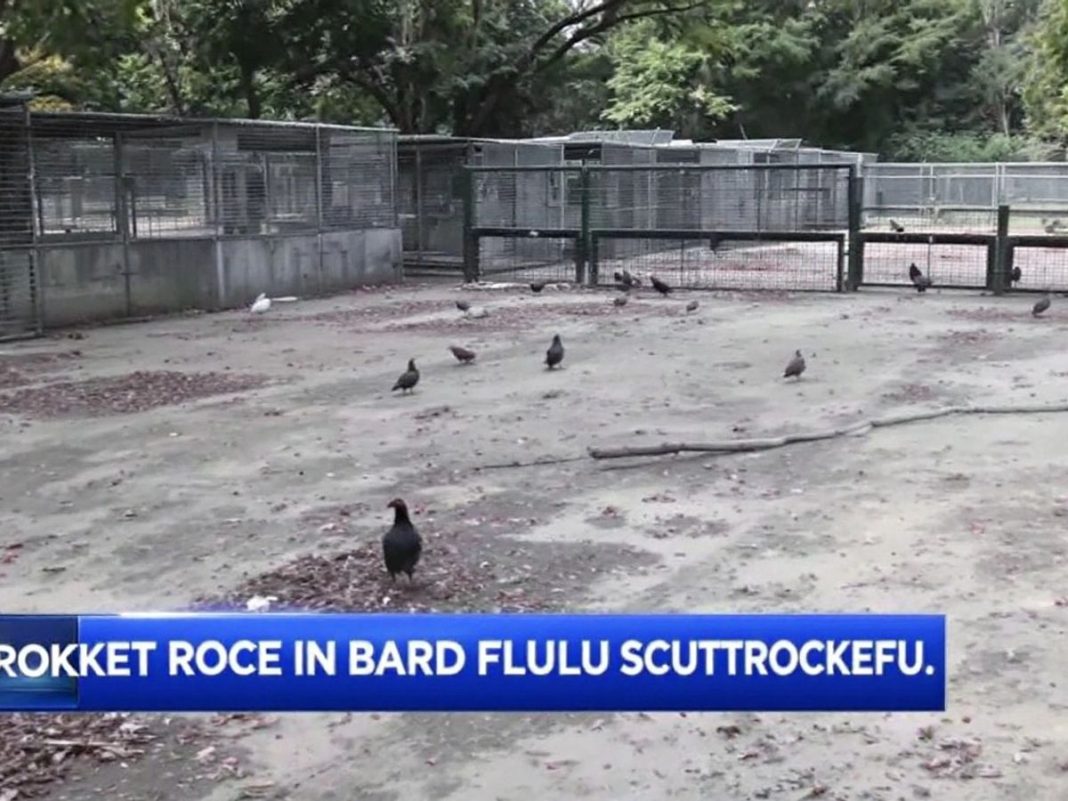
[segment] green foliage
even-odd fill
[[[569,0],[0,0],[0,88],[34,88],[45,96],[40,102],[98,109],[306,119],[393,125],[405,132],[447,132],[461,135],[518,136],[608,125],[666,127],[690,137],[802,137],[816,144],[879,151],[884,157],[983,160],[1032,153],[1035,137],[1068,140],[1068,0],[601,0],[579,3]]]
[[[693,136],[701,118],[718,121],[737,109],[728,98],[718,93],[709,80],[714,52],[708,48],[700,49],[681,40],[665,41],[659,37],[652,21],[644,20],[627,27],[614,39],[610,49],[615,74],[607,82],[613,96],[601,118],[622,126],[653,126],[678,129]]]

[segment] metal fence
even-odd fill
[[[459,272],[463,263],[464,171],[467,166],[493,166],[502,167],[559,165],[563,163],[563,146],[511,141],[483,140],[433,136],[404,136],[398,141],[398,211],[402,229],[405,268],[410,273]]]
[[[396,137],[391,131],[313,124],[226,120],[197,120],[145,116],[75,113],[29,113],[24,109],[0,110],[0,245],[0,336],[41,325],[35,263],[43,248],[96,243],[273,236],[396,227],[395,181]]]
[[[468,277],[508,274],[525,279],[568,280],[611,284],[615,272],[656,273],[684,287],[742,287],[834,289],[842,285],[854,166],[771,164],[742,166],[651,163],[644,165],[543,168],[469,168],[468,260],[465,266]]]

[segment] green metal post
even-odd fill
[[[1010,207],[1006,205],[999,205],[997,215],[997,232],[992,263],[988,257],[987,288],[993,291],[995,295],[1002,295],[1010,284],[1009,275],[1012,268],[1009,241]]]
[[[465,282],[474,282],[479,280],[480,271],[479,256],[479,241],[474,232],[476,218],[475,209],[475,180],[473,171],[465,166],[462,173],[463,221],[463,273]]]
[[[861,231],[861,223],[863,188],[863,178],[855,176],[855,172],[852,167],[849,172],[848,197],[848,272],[847,291],[856,291],[863,282],[863,243]]]
[[[581,195],[580,220],[580,231],[575,252],[576,283],[582,286],[586,281],[586,273],[587,259],[590,252],[590,173],[588,168],[584,163],[580,172],[580,191]],[[597,264],[591,261],[590,266],[590,283],[597,284]]]

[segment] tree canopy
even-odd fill
[[[0,0],[0,89],[36,89],[39,104],[101,110],[304,119],[390,125],[404,132],[510,137],[602,127],[665,127],[692,138],[799,137],[822,145],[876,151],[889,158],[992,159],[1043,151],[1068,139],[1068,0]]]

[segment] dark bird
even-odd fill
[[[545,287],[547,282],[543,281],[535,282],[530,284],[530,289],[536,294],[540,293]]]
[[[465,313],[470,310],[470,305],[468,302],[461,300],[456,301],[456,306],[460,311]]]
[[[905,227],[893,219],[890,219],[889,224],[891,231],[898,233],[905,233]]]
[[[546,355],[546,365],[550,370],[561,363],[564,357],[564,349],[559,334],[555,334]]]
[[[686,307],[686,311],[689,313],[697,310],[699,306],[698,300],[694,299],[689,302]]]
[[[1010,275],[1010,280],[1011,284],[1016,284],[1021,280],[1022,274],[1021,268],[1018,265],[1011,270]]]
[[[806,367],[805,361],[800,350],[797,350],[794,356],[784,370],[784,378],[797,377],[799,380]]]
[[[411,392],[418,382],[420,377],[419,371],[416,367],[414,359],[410,359],[407,370],[398,378],[391,391],[401,390],[403,395],[404,392]]]
[[[625,283],[623,274],[619,271],[613,271],[613,279],[618,283]]]
[[[475,360],[476,354],[472,351],[460,346],[452,345],[448,348],[459,362],[463,364],[469,364]]]
[[[393,508],[395,513],[393,525],[382,539],[385,566],[394,582],[398,573],[406,573],[411,582],[414,570],[421,556],[422,542],[420,535],[410,520],[406,502],[398,498],[391,501],[386,508]]]
[[[622,272],[622,278],[624,283],[629,287],[635,287],[633,288],[641,287],[641,283],[640,279],[633,275],[628,271],[624,269]]]
[[[1051,297],[1048,292],[1044,297],[1037,301],[1034,305],[1032,311],[1033,316],[1038,317],[1050,308],[1051,304]]]
[[[621,295],[614,298],[613,301],[614,305],[618,307],[623,307],[628,303],[629,297],[626,295]]]
[[[924,293],[928,287],[932,285],[931,279],[923,275],[922,271],[912,262],[909,267],[909,279],[917,289],[918,293]]]
[[[652,285],[661,295],[666,297],[673,290],[670,286],[661,280],[651,274],[649,277]]]

